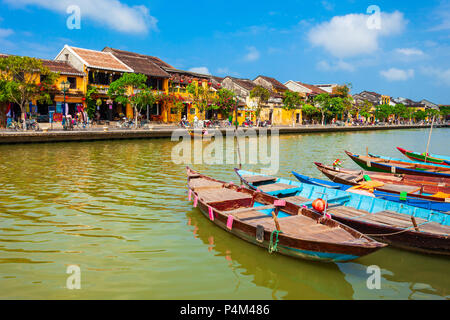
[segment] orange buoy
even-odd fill
[[[320,198],[313,201],[312,206],[315,210],[319,212],[323,212],[325,210],[325,206],[329,206],[326,203],[323,199]]]

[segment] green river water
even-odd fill
[[[0,299],[450,299],[450,259],[408,252],[387,247],[373,254],[348,263],[322,263],[299,260],[269,253],[264,249],[251,245],[216,227],[187,202],[185,165],[171,162],[171,151],[178,142],[163,139],[0,146]],[[367,145],[373,153],[403,158],[395,146],[424,151],[430,130],[417,129],[384,131],[293,135],[282,135],[279,140],[280,158],[279,176],[290,177],[290,170],[320,178],[313,161],[330,164],[337,158],[344,160],[344,167],[358,168],[343,153],[344,148],[356,153],[365,153]],[[192,168],[226,181],[238,181],[232,169],[237,165],[196,165]],[[434,129],[430,152],[440,154],[450,154],[449,129]],[[79,265],[81,272],[81,290],[71,290],[66,287],[68,265]],[[381,268],[381,289],[367,289],[367,266],[376,265]],[[256,170],[259,165],[244,165],[243,169]]]

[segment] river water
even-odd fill
[[[172,163],[171,152],[178,143],[163,139],[0,146],[0,299],[450,299],[450,259],[387,248],[349,263],[323,263],[304,261],[269,253],[264,249],[248,244],[216,227],[202,216],[187,200],[185,165]],[[290,177],[291,169],[315,177],[321,177],[312,162],[316,160],[330,165],[336,158],[344,159],[344,167],[357,168],[343,153],[344,149],[357,153],[366,153],[366,147],[374,153],[403,158],[395,146],[424,151],[427,143],[428,129],[292,135],[282,135],[279,140],[280,160],[279,176]],[[237,165],[197,165],[192,166],[203,173],[228,181],[238,182],[232,168]],[[449,129],[433,130],[430,153],[450,154]],[[66,286],[69,265],[79,265],[82,289],[70,291]],[[367,289],[367,266],[378,265],[381,270],[381,289]],[[243,169],[258,170],[258,165],[244,165]]]

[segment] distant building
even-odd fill
[[[320,94],[325,93],[331,93],[323,89],[313,85],[307,84],[297,81],[289,80],[289,81],[285,83],[285,86],[289,88],[288,89],[292,91],[301,93],[304,97],[312,98]]]
[[[330,94],[334,94],[336,89],[338,86],[338,84],[317,84],[319,85],[314,85],[314,86],[323,90],[329,93]]]

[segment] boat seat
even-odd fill
[[[221,202],[229,200],[252,199],[251,195],[243,192],[239,192],[232,190],[224,188],[219,188],[221,189],[210,189],[200,190],[198,193],[199,198],[203,199],[205,202],[210,203],[217,202]]]
[[[252,184],[256,185],[269,182],[274,182],[278,179],[277,178],[269,176],[257,175],[253,175],[247,176],[243,175],[242,178],[249,183]]]

